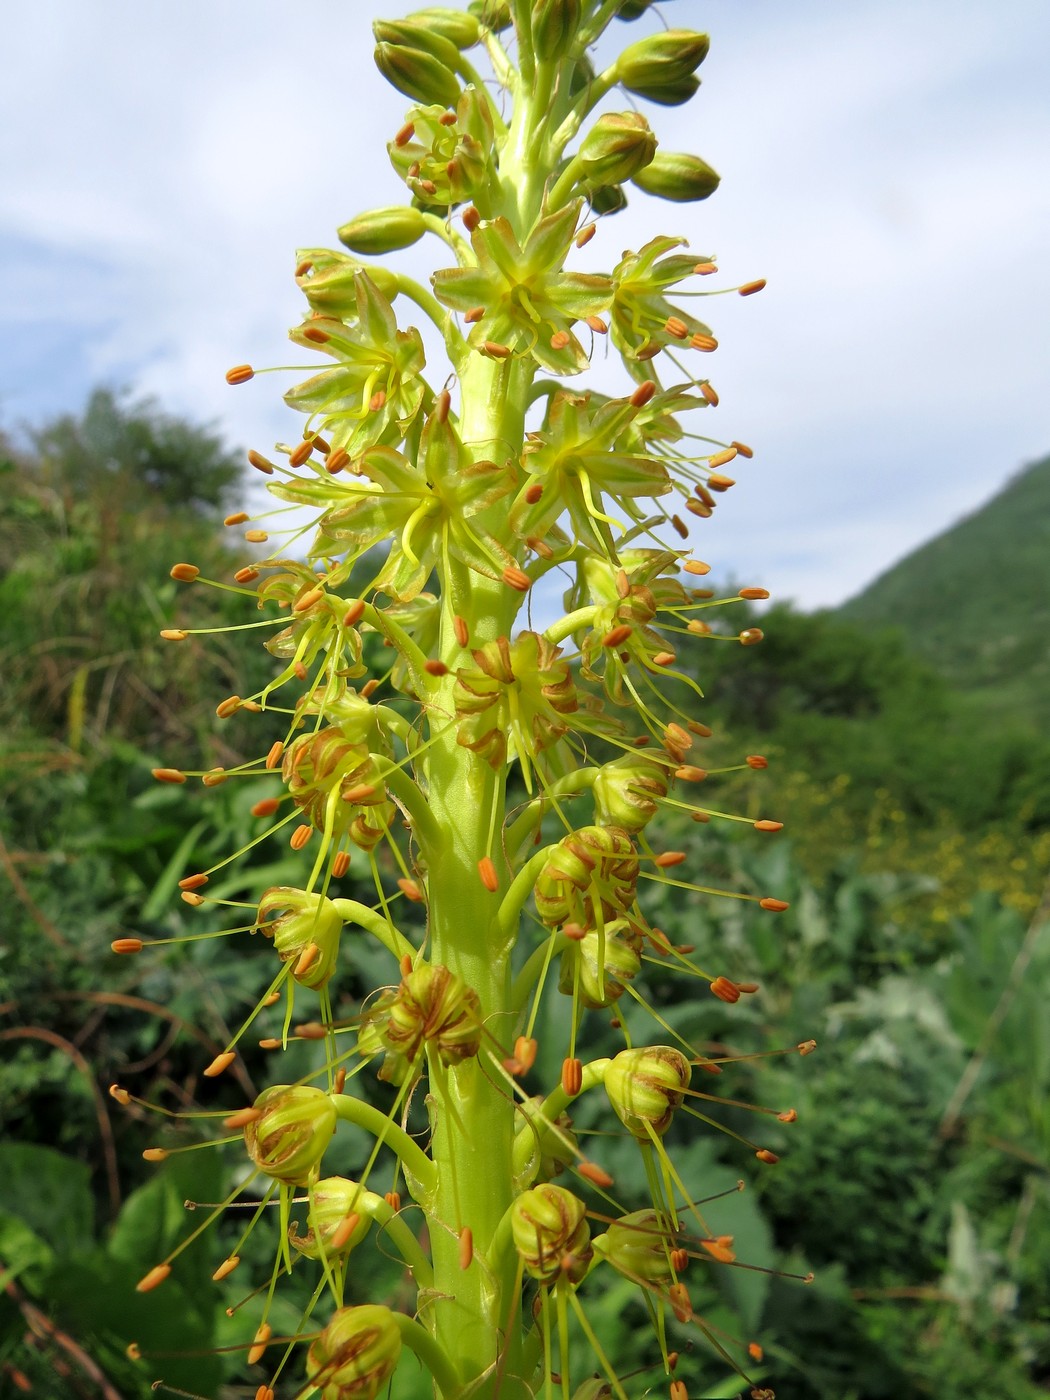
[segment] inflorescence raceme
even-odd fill
[[[260,758],[229,769],[155,769],[159,782],[269,780],[274,791],[251,807],[263,837],[279,831],[304,862],[301,885],[267,887],[236,930],[272,943],[272,984],[205,1076],[222,1075],[268,1008],[284,1007],[283,1029],[259,1041],[269,1050],[316,1040],[319,1068],[305,1081],[273,1085],[223,1123],[246,1157],[235,1191],[139,1288],[161,1285],[189,1240],[238,1199],[258,1206],[215,1278],[233,1275],[250,1231],[277,1213],[278,1241],[263,1323],[245,1345],[248,1362],[270,1367],[257,1397],[269,1400],[287,1374],[288,1394],[372,1400],[394,1376],[403,1348],[418,1356],[444,1399],[629,1396],[630,1377],[618,1374],[586,1314],[591,1275],[612,1269],[643,1290],[672,1400],[687,1400],[667,1328],[695,1328],[748,1384],[762,1348],[714,1331],[693,1310],[683,1275],[692,1263],[739,1268],[733,1242],[678,1170],[664,1137],[677,1115],[722,1128],[765,1166],[777,1155],[711,1116],[723,1104],[792,1122],[795,1115],[700,1091],[692,1082],[750,1056],[698,1053],[648,1002],[642,988],[649,968],[733,1005],[759,988],[700,966],[645,916],[649,884],[753,902],[772,914],[788,906],[772,892],[715,889],[686,876],[686,854],[660,843],[661,813],[744,821],[695,798],[714,770],[697,760],[709,729],[690,714],[700,689],[678,656],[693,638],[759,643],[759,628],[717,633],[708,619],[732,601],[694,584],[710,570],[686,548],[689,515],[708,519],[750,447],[698,432],[720,402],[702,367],[718,340],[689,308],[711,293],[715,259],[687,252],[684,238],[656,236],[603,273],[574,269],[575,256],[634,186],[676,203],[706,198],[719,179],[699,157],[663,152],[644,115],[595,109],[616,88],[668,106],[689,100],[708,38],[674,29],[640,38],[598,73],[593,46],[613,21],[639,18],[650,0],[486,0],[375,24],[380,72],[414,104],[387,148],[410,202],[357,215],[338,232],[346,251],[303,250],[294,273],[309,307],[291,340],[323,361],[284,395],[307,419],[301,439],[248,457],[281,507],[256,519],[237,511],[225,523],[273,551],[218,581],[179,561],[173,579],[235,590],[254,602],[276,673],[259,692],[222,698],[218,717],[266,728]],[[626,1211],[608,1171],[584,1153],[572,1122],[575,1101],[603,1089],[610,1130],[635,1140],[651,1201]],[[348,1303],[349,1261],[370,1233],[397,1252],[416,1289],[414,1316],[377,1303]],[[360,938],[374,938],[390,957],[391,981],[351,1010],[339,985]],[[297,1335],[279,1338],[267,1319],[276,1284],[294,1269],[313,1272],[317,1290]],[[428,237],[444,252],[429,288],[373,259]],[[538,1083],[536,1027],[559,1024],[549,1005],[561,1000],[566,1037],[554,1082]],[[634,386],[619,398],[575,383],[610,344]],[[569,580],[561,618],[542,628],[518,617],[555,573]],[[215,866],[180,880],[185,902],[221,917],[228,902],[208,895]],[[618,1053],[587,1058],[586,1036],[597,1015],[621,1038]],[[431,371],[412,314],[425,316],[442,340],[448,364]],[[340,1153],[340,1123],[363,1129],[373,1148],[355,1165]],[[637,1043],[637,1007],[652,1012],[655,1043]],[[366,1069],[383,1081],[370,1097],[346,1089]],[[483,82],[468,54],[482,47],[495,77]],[[136,955],[151,945],[129,936],[113,952]],[[293,1006],[306,997],[314,1018],[296,1023]],[[242,385],[257,372],[240,364],[226,378]],[[731,767],[764,769],[761,754]],[[727,289],[749,297],[762,281]]]

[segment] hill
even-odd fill
[[[911,649],[945,678],[976,718],[1003,720],[1045,731],[1050,725],[1050,544],[1050,456],[1025,468],[983,507],[900,561],[838,610],[838,616],[867,628],[894,626],[903,633]]]

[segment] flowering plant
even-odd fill
[[[673,1400],[685,1400],[666,1324],[693,1322],[746,1380],[748,1348],[715,1337],[693,1313],[683,1273],[691,1260],[734,1265],[733,1240],[710,1223],[663,1141],[676,1113],[703,1119],[716,1096],[693,1088],[694,1070],[719,1075],[732,1056],[700,1053],[655,1014],[655,1044],[638,1035],[644,971],[658,969],[731,1004],[757,988],[705,970],[646,919],[644,886],[655,881],[785,909],[773,894],[711,891],[670,873],[686,856],[660,844],[662,810],[721,816],[687,795],[708,776],[695,751],[710,731],[689,712],[699,688],[676,660],[681,644],[713,634],[704,614],[725,600],[695,585],[709,568],[689,553],[684,515],[709,517],[747,445],[685,427],[713,416],[719,397],[698,366],[718,342],[680,299],[708,296],[714,260],[686,252],[683,238],[658,236],[602,274],[573,268],[575,256],[634,187],[676,203],[706,198],[718,178],[699,157],[664,152],[640,113],[595,110],[616,87],[669,106],[693,96],[707,36],[675,29],[637,39],[600,73],[590,56],[614,21],[639,18],[650,0],[483,0],[464,10],[436,7],[375,27],[377,67],[413,104],[388,153],[409,194],[405,205],[361,213],[338,231],[345,251],[303,250],[295,274],[309,308],[290,338],[325,362],[284,396],[307,420],[299,441],[249,458],[277,499],[297,509],[287,540],[235,576],[258,606],[279,671],[257,694],[224,698],[217,713],[271,726],[259,760],[199,774],[206,785],[269,774],[275,792],[252,809],[304,855],[302,886],[265,889],[248,920],[276,953],[271,991],[205,1074],[219,1076],[264,1008],[284,1003],[284,1029],[263,1045],[316,1040],[320,1062],[310,1080],[272,1086],[228,1121],[251,1165],[237,1189],[279,1204],[280,1238],[268,1296],[291,1270],[314,1270],[318,1288],[297,1337],[276,1338],[265,1315],[248,1357],[272,1365],[257,1400],[271,1400],[288,1368],[292,1394],[372,1400],[395,1373],[403,1347],[417,1354],[444,1400],[628,1394],[586,1314],[592,1276],[613,1269],[643,1288]],[[581,1148],[571,1117],[577,1099],[604,1091],[613,1128],[636,1142],[652,1197],[646,1210],[624,1211],[609,1172]],[[415,1314],[344,1300],[371,1227],[399,1252],[416,1290]],[[338,983],[362,937],[389,953],[391,983],[344,1016]],[[558,1081],[538,1084],[536,1024],[547,1001],[562,999],[567,1036]],[[427,287],[376,259],[431,237],[445,257]],[[578,384],[607,337],[625,367],[631,389],[618,398]],[[568,579],[563,616],[541,628],[519,618],[534,591],[547,596],[556,574]],[[623,1040],[617,1054],[587,1058],[588,1023],[604,1017]],[[362,1128],[374,1145],[349,1178],[339,1126]],[[352,1076],[377,1068],[386,1110],[349,1091]],[[210,869],[183,878],[183,899],[207,910]],[[436,330],[448,364],[429,366],[415,312]],[[256,544],[281,539],[242,512],[227,519]],[[376,890],[371,905],[341,892],[355,875]],[[315,1019],[296,1026],[292,1004],[316,996]],[[148,1292],[171,1272],[174,1254],[140,1282]],[[485,52],[496,83],[483,82],[469,54]],[[174,578],[204,584],[193,564],[177,563]],[[240,1244],[215,1273],[225,1279],[239,1266]],[[156,769],[160,781],[184,782],[185,769]],[[761,639],[751,627],[731,638],[746,646]],[[242,364],[227,377],[245,383],[256,371]],[[748,1144],[761,1163],[777,1161],[767,1147]]]

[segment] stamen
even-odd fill
[[[742,285],[737,289],[740,296],[750,296],[762,290],[767,284],[766,278],[760,278]]]
[[[246,382],[253,378],[255,372],[251,365],[246,364],[242,364],[233,367],[226,372],[225,377],[227,383],[232,386]]]

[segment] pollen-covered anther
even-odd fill
[[[141,951],[144,945],[141,939],[133,937],[114,939],[110,946],[113,954],[124,955],[135,954]]]
[[[797,1111],[793,1108],[776,1113],[778,1120],[784,1123],[795,1123],[798,1119]]]
[[[557,330],[550,338],[550,345],[553,350],[562,350],[570,343],[571,337],[567,331],[563,330]]]
[[[601,639],[601,646],[608,648],[618,647],[628,639],[632,634],[633,629],[628,624],[619,624],[608,631]]]
[[[730,445],[736,448],[739,455],[747,459],[752,459],[754,455],[753,449],[748,445],[737,440],[733,440]]]
[[[508,566],[503,569],[502,574],[503,581],[509,586],[519,592],[523,593],[528,592],[532,585],[532,581],[528,574],[515,566]]]
[[[157,1147],[144,1149],[141,1153],[143,1160],[154,1162],[161,1162],[166,1160],[169,1155],[168,1150]]]
[[[253,529],[245,532],[244,539],[250,543],[266,543],[270,537],[266,531],[259,529]]]
[[[691,499],[687,499],[685,503],[685,507],[688,512],[700,518],[710,518],[712,511],[712,507],[706,505],[700,501]]]
[[[171,1266],[165,1263],[153,1267],[136,1285],[136,1291],[142,1293],[151,1291],[164,1282],[171,1275]]]
[[[151,770],[153,778],[160,782],[172,784],[181,784],[186,782],[186,775],[180,770],[172,768],[155,768]]]
[[[349,786],[341,791],[341,797],[343,801],[353,804],[359,804],[367,801],[373,797],[377,791],[377,784],[369,782],[362,782]]]
[[[597,1164],[583,1159],[577,1165],[577,1170],[579,1174],[594,1185],[602,1189],[610,1189],[614,1183],[613,1177]]]
[[[764,633],[759,628],[749,628],[742,631],[738,634],[738,639],[741,645],[748,646],[759,644],[764,638]]]
[[[181,900],[192,907],[198,907],[205,902],[204,896],[192,890],[183,890],[180,896]]]
[[[630,398],[631,405],[638,410],[644,407],[652,400],[657,391],[656,381],[646,380],[635,389]]]
[[[779,1157],[769,1149],[762,1148],[757,1150],[755,1153],[756,1158],[762,1162],[769,1165],[776,1165],[779,1161]]]
[[[790,906],[788,902],[774,897],[764,897],[758,901],[760,908],[770,912],[785,912]]]
[[[225,699],[216,707],[215,712],[218,718],[223,719],[229,718],[241,708],[242,704],[241,697],[234,695]]]
[[[245,566],[235,572],[233,576],[234,581],[242,585],[253,582],[259,577],[259,570],[250,566]]]
[[[738,596],[743,599],[751,601],[764,600],[770,597],[769,591],[764,588],[758,587],[746,587],[739,590]]]
[[[236,1052],[229,1050],[218,1054],[202,1072],[204,1077],[214,1078],[222,1074],[236,1059]]]
[[[690,337],[689,345],[693,348],[699,351],[708,353],[712,352],[718,348],[718,342],[715,337],[701,333],[696,333]]]
[[[723,976],[718,976],[710,983],[710,992],[725,1003],[735,1003],[740,1000],[741,990],[736,983]]]
[[[253,378],[255,372],[252,366],[248,364],[240,364],[227,370],[225,376],[226,382],[231,386],[240,384],[248,381]]]
[[[499,889],[499,877],[491,857],[485,856],[478,861],[478,871],[481,882],[486,890],[493,893]]]
[[[754,770],[763,770],[768,768],[768,759],[762,755],[753,754],[746,757],[746,763],[748,767]]]
[[[167,629],[161,629],[159,634],[162,639],[170,641],[181,641],[186,640],[188,633],[181,629]]]
[[[230,1130],[241,1130],[250,1123],[257,1121],[262,1112],[256,1107],[249,1106],[227,1116],[223,1121],[223,1126]]]
[[[334,857],[332,863],[332,877],[339,879],[345,876],[350,866],[350,854],[346,851],[338,851]]]
[[[288,460],[291,467],[297,468],[305,464],[312,455],[314,448],[314,443],[312,439],[303,439],[289,454]]]
[[[737,290],[741,296],[750,296],[762,290],[767,284],[767,280],[764,278],[751,281],[740,286]]]
[[[679,318],[674,316],[669,316],[664,323],[664,332],[673,338],[680,340],[684,340],[688,335],[688,328],[685,322]]]
[[[683,851],[669,851],[661,853],[655,857],[654,864],[659,868],[670,868],[681,864],[685,862],[687,858],[687,853]]]
[[[754,829],[761,832],[772,833],[778,832],[783,829],[783,823],[778,821],[766,819],[760,819],[753,822]]]
[[[674,1283],[668,1289],[668,1301],[677,1320],[681,1323],[687,1323],[692,1319],[693,1309],[686,1286],[681,1283]]]
[[[683,565],[684,572],[697,576],[704,576],[711,572],[711,566],[703,561],[695,560],[686,560]]]
[[[223,523],[225,527],[230,527],[243,524],[250,518],[248,513],[244,511],[239,511],[225,517]]]
[[[583,1067],[581,1060],[575,1057],[566,1057],[563,1061],[561,1073],[561,1081],[562,1089],[568,1097],[575,1098],[582,1090]]]
[[[658,666],[665,667],[674,664],[677,658],[675,652],[665,650],[656,653],[652,658],[652,663]]]
[[[301,824],[295,828],[289,840],[289,844],[292,850],[297,851],[302,850],[309,842],[313,833],[313,827],[307,824]]]
[[[272,1327],[264,1321],[257,1329],[252,1345],[249,1350],[247,1359],[249,1364],[254,1364],[262,1359],[272,1334]]]

